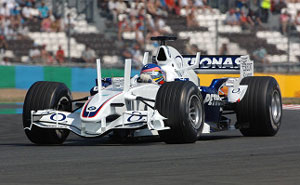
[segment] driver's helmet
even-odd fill
[[[165,79],[165,76],[161,68],[161,67],[156,64],[146,64],[142,69],[140,73],[140,76],[141,80],[147,82],[152,80],[152,82],[159,84],[163,84]]]

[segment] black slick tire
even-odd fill
[[[71,102],[72,98],[70,91],[64,83],[54,82],[40,81],[33,84],[28,91],[26,95],[23,107],[23,125],[26,135],[30,141],[36,144],[59,144],[63,143],[69,134],[69,130],[55,129],[45,129],[32,125],[32,129],[28,129],[31,125],[31,111],[34,111],[48,109],[53,109],[67,111],[72,112],[72,106]]]
[[[240,128],[241,133],[245,136],[274,136],[278,131],[281,125],[282,109],[282,105],[281,94],[279,86],[277,82],[273,77],[265,76],[260,76],[256,77],[247,77],[241,80],[241,85],[248,85],[247,91],[243,99],[238,103],[236,108],[237,120],[238,127]]]
[[[167,82],[161,86],[157,94],[156,99],[155,106],[161,115],[167,118],[164,122],[165,126],[170,127],[170,130],[159,131],[159,135],[164,142],[169,143],[192,143],[196,142],[202,131],[204,120],[204,112],[203,101],[202,96],[197,86],[191,82],[174,81],[176,82]]]

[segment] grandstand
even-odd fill
[[[158,44],[150,42],[150,37],[160,35],[176,35],[179,40],[170,44],[175,46],[180,52],[190,54],[200,51],[205,54],[214,55],[218,54],[239,55],[249,54],[255,61],[260,71],[288,72],[296,72],[300,71],[299,63],[300,59],[300,41],[299,37],[300,25],[300,2],[294,0],[278,1],[273,0],[266,18],[265,9],[261,6],[263,0],[249,1],[230,0],[222,2],[214,0],[151,0],[123,1],[105,0],[101,1],[93,0],[80,1],[76,0],[70,1],[57,0],[47,1],[35,0],[31,1],[13,0],[2,0],[0,9],[1,25],[0,31],[1,35],[0,43],[1,49],[1,65],[13,64],[64,65],[86,66],[95,64],[87,62],[82,55],[86,52],[91,57],[100,57],[105,65],[119,67],[123,65],[123,58],[133,58],[135,67],[140,67],[143,50],[154,52]],[[63,62],[58,62],[57,55],[58,47],[64,52]]]

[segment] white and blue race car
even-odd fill
[[[131,78],[131,60],[126,58],[124,77],[101,79],[101,72],[100,59],[97,59],[97,81],[96,86],[92,88],[90,96],[81,99],[73,100],[69,89],[63,83],[40,81],[33,84],[28,91],[25,100],[23,110],[23,124],[25,132],[30,141],[37,144],[60,144],[64,142],[71,131],[80,136],[89,138],[103,136],[107,134],[122,137],[159,136],[165,143],[194,143],[202,134],[233,129],[239,129],[244,136],[274,136],[278,131],[281,124],[282,111],[281,92],[277,82],[273,77],[263,76],[265,77],[253,76],[253,63],[248,56],[201,56],[199,52],[195,56],[187,55],[181,55],[175,48],[165,45],[165,41],[176,40],[176,37],[159,36],[151,39],[162,42],[155,57],[149,57],[148,51],[144,55],[143,63],[144,67],[142,73]],[[196,73],[236,73],[240,73],[240,78],[226,78],[214,79],[209,86],[201,86],[201,81]],[[234,124],[227,116],[236,113],[237,120]],[[149,58],[153,59],[150,63]]]

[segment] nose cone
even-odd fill
[[[117,91],[100,91],[102,92],[98,93],[85,103],[81,112],[81,120],[85,122],[97,122],[106,117],[106,116],[111,114],[111,111],[110,104],[114,99],[115,98],[123,92]]]

